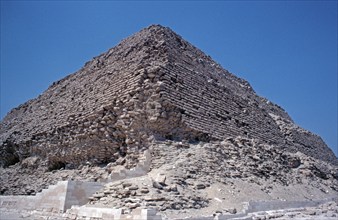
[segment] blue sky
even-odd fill
[[[321,136],[337,154],[337,1],[159,1],[113,1],[1,1],[1,78],[0,115],[2,119],[10,109],[41,94],[52,83],[81,68],[85,62],[114,46],[121,40],[151,24],[159,24],[169,27],[210,56],[228,70],[238,76],[248,80],[258,94],[265,97],[283,107],[299,125]]]

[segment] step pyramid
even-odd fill
[[[6,167],[33,156],[41,159],[41,165],[46,165],[51,170],[63,167],[76,167],[82,164],[104,164],[124,158],[126,162],[126,167],[132,167],[136,165],[139,157],[152,142],[158,140],[173,140],[193,143],[194,142],[231,139],[238,136],[255,139],[290,152],[300,152],[317,159],[337,164],[337,158],[320,137],[296,125],[284,109],[268,100],[257,95],[248,82],[227,71],[205,54],[168,28],[157,25],[152,25],[121,41],[118,45],[88,62],[78,71],[54,83],[39,96],[11,110],[1,122],[0,133],[0,166]]]

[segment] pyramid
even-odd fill
[[[0,139],[0,163],[4,168],[32,156],[39,157],[50,170],[66,166],[76,167],[84,163],[105,164],[126,157],[128,167],[134,166],[140,153],[146,149],[153,140],[180,140],[191,142],[222,140],[239,136],[256,139],[290,152],[300,152],[317,159],[337,164],[337,159],[320,137],[294,124],[289,115],[279,106],[257,95],[249,83],[225,70],[208,56],[168,28],[157,25],[153,25],[127,38],[113,48],[88,62],[78,71],[54,83],[39,96],[11,110],[1,122]]]
[[[28,213],[32,218],[51,217],[58,219],[184,219],[265,219],[291,216],[304,217],[323,219],[338,214],[338,203],[331,200],[338,197],[338,160],[320,137],[296,125],[281,107],[257,95],[248,82],[225,70],[208,56],[168,28],[157,25],[152,25],[125,39],[113,48],[89,61],[78,71],[54,83],[39,96],[11,110],[0,124],[0,209],[12,216],[14,210],[30,209],[36,211]],[[315,209],[292,209],[288,215],[286,211],[266,213],[262,212],[273,209],[298,208],[305,206],[319,206]],[[143,213],[147,218],[139,217]]]

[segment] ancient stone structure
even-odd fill
[[[179,140],[191,142],[218,140],[239,136],[256,139],[292,152],[299,151],[315,158],[337,164],[337,159],[320,137],[297,126],[282,108],[257,95],[248,83],[225,70],[208,56],[169,29],[158,25],[153,25],[129,37],[107,52],[96,57],[77,72],[57,81],[38,97],[23,104],[9,112],[1,123],[0,134],[0,164],[4,167],[24,161],[28,158],[35,158],[37,166],[46,166],[50,171],[64,167],[75,167],[85,164],[105,164],[123,159],[124,167],[131,168],[137,164],[139,158],[154,140]]]
[[[58,184],[50,186],[46,189],[34,196],[4,196],[0,197],[0,202],[1,208],[5,207],[8,208],[22,210],[47,210],[55,212],[64,212],[68,209],[73,205],[83,205],[87,203],[88,197],[98,190],[102,188],[102,184],[95,182],[87,182],[65,181],[59,181]]]

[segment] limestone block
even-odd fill
[[[154,209],[143,209],[141,210],[141,214],[140,216],[142,220],[162,220],[162,217],[160,215],[156,215],[157,213],[158,212]]]

